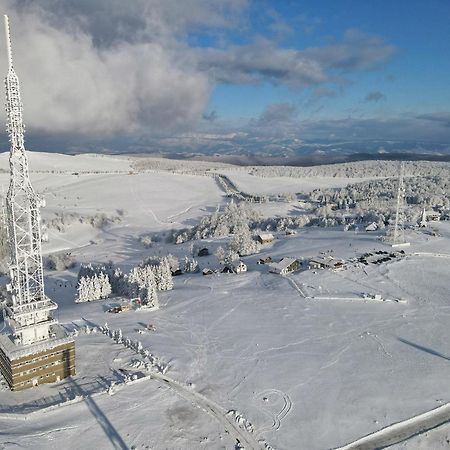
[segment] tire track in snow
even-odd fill
[[[272,415],[272,422],[273,422],[271,427],[262,427],[257,433],[261,434],[271,430],[279,430],[281,426],[281,421],[288,415],[292,408],[292,402],[289,396],[285,393],[280,390],[276,389],[268,389],[258,394],[258,398],[259,396],[266,397],[272,394],[280,397],[283,401],[283,406],[281,410],[277,413]]]

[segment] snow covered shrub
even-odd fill
[[[152,245],[152,237],[149,235],[143,235],[139,237],[139,242],[146,248],[150,248]]]
[[[47,270],[53,270],[60,271],[68,269],[73,268],[76,264],[74,257],[68,252],[63,252],[59,253],[48,255],[45,260]]]
[[[248,203],[243,202],[238,204],[234,203],[228,204],[223,211],[216,212],[209,216],[203,217],[199,224],[188,230],[182,230],[174,233],[173,238],[173,242],[178,243],[182,243],[190,240],[199,239],[204,239],[214,237],[223,237],[235,233],[235,230],[246,225],[253,228],[253,224],[260,218],[260,214],[250,207]]]

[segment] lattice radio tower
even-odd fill
[[[44,289],[44,284],[41,245],[40,214],[41,200],[32,187],[29,176],[28,162],[24,144],[23,106],[21,101],[19,81],[13,66],[12,51],[8,16],[4,16],[9,69],[5,80],[6,94],[7,130],[9,135],[10,145],[10,183],[6,198],[7,225],[11,256],[10,267],[10,274],[11,282],[8,286],[10,293],[6,308],[6,320],[11,329],[16,344],[29,344],[51,338],[51,325],[57,322],[52,318],[51,311],[56,309],[57,305],[45,296]]]
[[[386,242],[393,246],[406,246],[410,244],[406,242],[405,235],[405,198],[404,175],[404,163],[401,161],[400,166],[398,184],[396,204],[396,210],[395,215],[394,224],[389,227],[385,239]]]

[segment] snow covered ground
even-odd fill
[[[226,174],[236,185],[241,191],[251,194],[275,194],[288,193],[309,192],[319,188],[333,188],[344,187],[351,183],[357,183],[366,180],[361,178],[331,177],[320,176],[296,178],[288,177],[264,177],[253,175],[242,170],[225,169],[221,169],[220,173]]]
[[[347,260],[367,251],[388,249],[379,241],[377,233],[345,232],[340,228],[306,228],[293,237],[280,234],[258,254],[244,259],[250,269],[246,274],[184,275],[175,278],[175,290],[159,294],[161,307],[158,311],[131,311],[115,315],[105,312],[115,299],[83,304],[73,303],[77,270],[46,273],[48,295],[59,303],[58,319],[67,327],[107,324],[140,343],[169,365],[168,380],[144,378],[127,384],[120,382],[121,374],[141,371],[129,365],[135,357],[133,351],[99,333],[77,336],[77,376],[52,386],[41,386],[28,393],[0,392],[0,448],[65,448],[231,449],[235,448],[236,436],[249,439],[248,448],[261,438],[277,449],[329,449],[339,447],[382,428],[450,402],[448,379],[450,372],[450,307],[449,300],[450,256],[450,222],[437,224],[441,236],[434,237],[411,231],[408,236],[412,244],[404,258],[383,264],[365,266],[350,264],[344,272],[302,271],[284,278],[268,272],[268,266],[255,264],[259,258],[269,255],[276,260],[285,256],[310,257],[325,252]],[[189,244],[176,245],[159,242],[148,250],[136,241],[138,236],[149,231],[162,231],[192,224],[227,201],[212,178],[155,171],[128,175],[128,160],[118,158],[74,157],[40,154],[31,159],[30,168],[37,159],[46,167],[62,167],[67,173],[52,174],[32,173],[35,190],[45,193],[47,205],[42,214],[47,218],[60,211],[94,214],[101,212],[112,215],[123,209],[122,220],[101,230],[79,222],[67,226],[64,232],[52,231],[44,252],[70,248],[78,261],[104,262],[111,259],[126,269],[150,255],[171,253],[180,256],[189,253]],[[448,448],[448,427],[435,430],[398,445],[397,449]],[[229,428],[236,415],[224,415],[228,410],[236,410],[254,425],[252,433]],[[13,414],[54,405],[59,395],[60,403],[78,397],[64,406],[22,416]],[[361,293],[378,293],[385,299],[402,299],[405,303],[362,300]],[[102,173],[71,174],[92,165],[95,158],[95,168]],[[264,177],[264,182],[273,193],[279,181]],[[215,264],[214,257],[198,258],[202,267]],[[108,394],[107,389],[114,378],[121,386]],[[212,249],[221,243],[213,240],[203,243]],[[0,174],[0,182],[7,187],[8,175]],[[157,331],[143,330],[151,322]]]

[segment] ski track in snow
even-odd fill
[[[151,217],[160,225],[172,225],[176,224],[182,226],[182,224],[178,222],[174,222],[172,221],[168,222],[164,222],[157,217],[157,216],[152,209],[147,206],[148,207],[142,208],[142,209],[145,214]],[[142,198],[135,189],[134,187],[134,183],[135,181],[133,179],[133,183],[130,184],[130,190],[133,198],[138,201],[138,204],[143,205],[146,203],[142,200]]]
[[[293,279],[289,276],[286,277],[286,278],[293,287],[299,294],[302,298],[308,299],[311,298],[307,296],[304,292],[298,285],[294,279]]]

